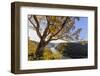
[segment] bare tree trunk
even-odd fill
[[[38,45],[37,50],[36,48],[36,53],[35,53],[37,61],[39,58],[40,60],[43,55],[43,51],[45,47],[46,46],[44,41],[42,39]]]

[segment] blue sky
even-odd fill
[[[79,22],[77,19],[75,22],[76,30],[78,28],[82,28],[82,31],[80,33],[80,38],[84,40],[88,40],[88,17],[80,17],[80,18]]]

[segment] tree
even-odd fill
[[[37,34],[40,39],[40,41],[37,47],[35,55],[36,55],[36,60],[37,58],[39,59],[41,58],[43,54],[43,50],[45,47],[50,41],[62,39],[63,40],[72,40],[79,39],[79,34],[81,30],[81,28],[80,28],[76,30],[75,29],[75,21],[76,19],[79,20],[79,17],[73,17],[65,16],[67,17],[63,16],[40,16],[34,15],[30,15],[28,16],[28,20],[31,24],[34,31],[35,30]],[[45,24],[44,25],[42,24],[41,26],[41,20],[43,23],[43,20]],[[40,28],[44,27],[43,28],[43,29]]]

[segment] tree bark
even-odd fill
[[[46,45],[45,46],[45,41],[41,40],[38,45],[37,49],[36,50],[36,54],[35,52],[36,58],[37,60],[41,59],[41,58],[43,55],[43,51]]]

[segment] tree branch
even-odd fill
[[[62,24],[62,26],[55,34],[50,36],[50,38],[45,42],[49,43],[51,40],[55,40],[63,38],[61,37],[60,37],[56,39],[52,39],[52,36],[53,37],[59,33],[64,27],[66,23],[67,19],[67,16],[66,18]]]
[[[51,41],[52,37],[51,35],[50,38],[46,41],[44,42],[47,44]]]
[[[48,18],[48,16],[46,16],[47,23],[47,27],[45,29],[43,33],[43,39],[45,39],[48,34],[48,32],[50,24],[49,25],[50,22]]]
[[[35,24],[31,21],[32,16],[29,18],[28,19],[33,26],[35,28],[36,28]]]
[[[34,27],[36,30],[36,32],[39,37],[40,38],[41,38],[41,34],[39,30],[39,22],[37,22],[37,20],[36,16],[32,16],[29,18],[28,19]],[[37,27],[35,25],[32,21],[31,18],[34,17],[35,21],[36,19]]]
[[[37,18],[34,14],[33,17],[36,23],[38,28],[40,27],[40,26]]]
[[[67,16],[62,25],[62,26],[53,36],[57,35],[64,27],[66,23],[67,19]]]

